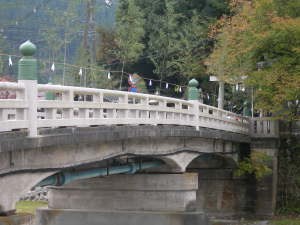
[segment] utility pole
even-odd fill
[[[215,81],[219,82],[219,86],[218,99],[218,107],[219,109],[223,109],[224,107],[224,81],[220,81],[216,76],[210,76],[210,81]]]
[[[218,100],[218,107],[219,109],[223,109],[224,107],[224,83],[223,81],[219,81],[219,85]]]

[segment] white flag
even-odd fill
[[[152,86],[152,80],[149,81],[149,86]]]
[[[9,66],[12,66],[13,65],[12,60],[10,55],[9,57]]]
[[[54,61],[51,67],[51,71],[53,71],[54,73],[55,69],[55,66]]]
[[[166,89],[168,89],[168,85],[169,86],[167,82],[166,84]]]
[[[179,88],[179,91],[181,94],[182,90],[181,85]]]
[[[110,72],[108,72],[107,77],[109,79],[111,79],[111,75]]]
[[[81,67],[80,66],[79,75],[82,76],[83,72]]]
[[[112,7],[112,1],[108,0],[105,0],[105,4],[110,7],[111,5]]]

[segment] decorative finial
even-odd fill
[[[33,56],[35,53],[37,48],[36,47],[33,43],[28,40],[29,41],[27,41],[20,45],[19,49],[22,55],[25,56]]]
[[[193,79],[189,81],[188,85],[189,87],[193,87],[197,88],[199,84],[199,82],[195,79]]]

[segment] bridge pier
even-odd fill
[[[196,173],[187,173],[185,174],[147,174],[125,175],[117,175],[101,178],[95,178],[75,181],[61,187],[51,187],[49,194],[49,208],[45,209],[37,209],[36,225],[83,225],[135,225],[139,224],[150,225],[208,225],[208,220],[204,213],[196,211],[195,203],[196,199],[196,192],[198,188],[198,178]]]

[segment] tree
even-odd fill
[[[231,2],[231,10],[234,16],[224,17],[211,29],[216,35],[212,36],[216,39],[216,44],[213,52],[208,59],[208,64],[209,72],[217,75],[222,79],[232,83],[243,82],[249,87],[256,89],[256,107],[284,119],[291,120],[299,118],[300,79],[300,42],[299,38],[300,32],[299,14],[292,10],[291,3],[293,0],[286,1],[286,5],[281,4],[282,2],[278,0],[257,0],[253,2],[244,0],[236,0]],[[257,70],[257,62],[261,62],[264,66]]]
[[[124,67],[126,62],[132,61],[136,61],[142,53],[144,48],[144,44],[142,43],[142,39],[145,33],[144,28],[144,22],[145,24],[144,16],[141,9],[137,6],[135,0],[130,0],[124,1],[120,1],[120,6],[117,11],[116,39],[117,48],[116,55],[122,63],[122,71],[120,83],[120,90],[122,89],[123,77],[123,73]]]
[[[143,27],[144,31],[144,35],[140,41],[144,46],[143,52],[140,55],[141,58],[130,64],[127,63],[127,70],[141,67],[145,68],[145,63],[150,70],[154,67],[153,71],[146,72],[148,78],[152,78],[161,81],[154,83],[154,86],[158,85],[163,89],[162,81],[166,81],[179,84],[185,85],[190,77],[199,77],[205,73],[205,67],[203,63],[203,59],[208,52],[210,43],[207,40],[207,26],[212,21],[212,17],[218,16],[226,10],[226,1],[220,0],[163,0],[134,0],[135,4],[141,11],[143,15],[144,21]],[[116,26],[121,20],[117,18],[123,18],[129,5],[129,0],[120,1],[118,12],[123,12],[117,17]],[[170,92],[169,90],[163,90],[169,94],[179,96],[174,91]],[[124,37],[119,37],[121,40],[128,37],[128,35]],[[118,34],[115,36],[118,38]]]

